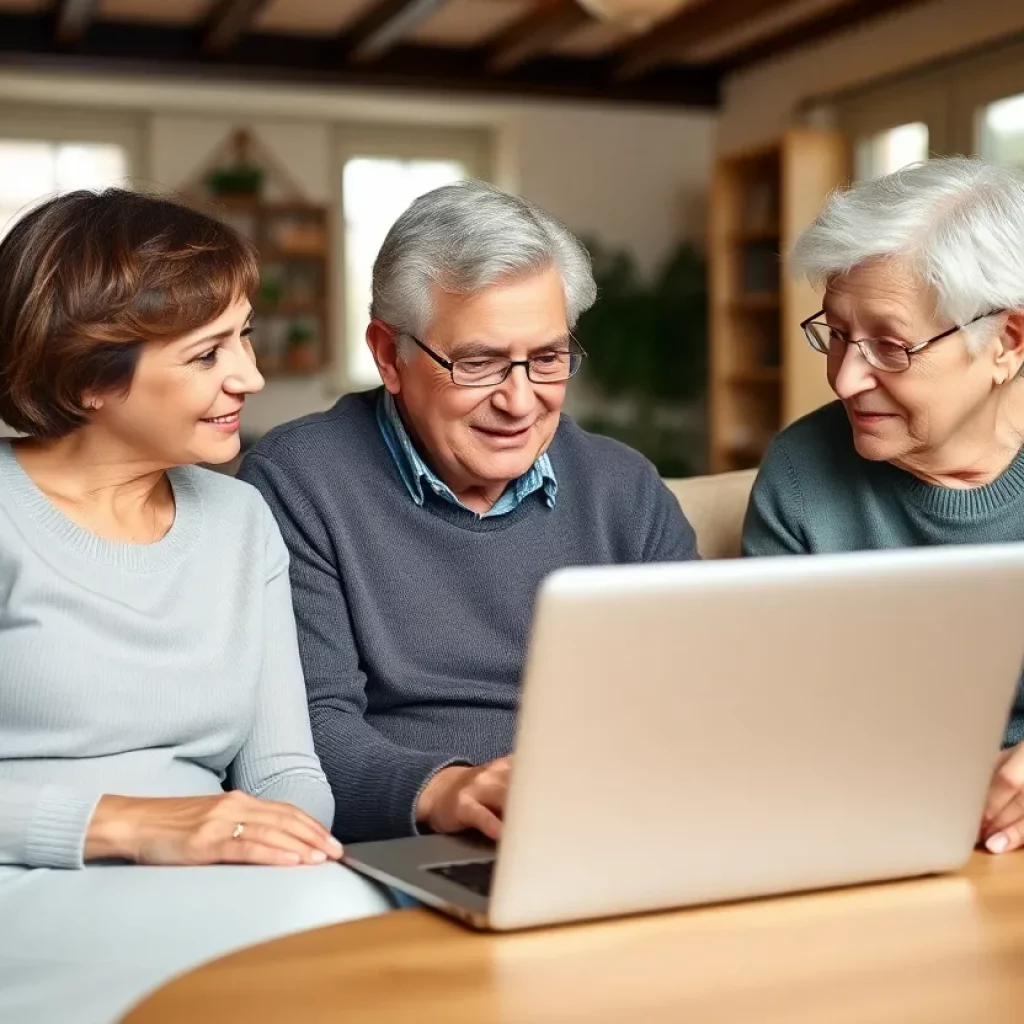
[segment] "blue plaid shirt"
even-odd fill
[[[440,497],[460,507],[466,508],[451,490],[426,464],[417,451],[402,421],[393,397],[385,388],[377,405],[377,422],[384,440],[413,501],[420,507],[424,502],[424,484]],[[555,507],[558,485],[549,457],[546,453],[540,456],[525,474],[511,482],[494,505],[485,513],[477,513],[481,518],[505,514],[517,508],[526,497],[543,488],[545,502],[549,508]]]

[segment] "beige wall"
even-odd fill
[[[725,83],[723,108],[719,128],[719,148],[730,152],[773,139],[795,119],[801,101],[868,83],[874,79],[897,74],[919,64],[945,57],[1024,31],[1024,4],[1009,0],[934,0],[874,21],[819,45],[794,51],[730,76]]]
[[[0,75],[0,104],[24,101],[101,109],[128,108],[145,115],[144,176],[157,186],[173,189],[185,185],[233,125],[252,122],[266,145],[285,161],[291,173],[315,200],[329,202],[335,195],[337,125],[356,122],[414,124],[420,126],[470,126],[492,130],[496,145],[496,170],[499,183],[541,204],[575,230],[632,249],[644,267],[654,266],[678,238],[700,239],[704,230],[704,203],[714,151],[716,120],[711,114],[544,102],[469,102],[452,98],[424,100],[411,95],[366,93],[96,77],[67,78],[4,70]],[[329,405],[339,390],[328,380],[274,381],[247,408],[247,427],[258,433],[286,419]]]

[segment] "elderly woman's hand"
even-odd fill
[[[1024,743],[1001,753],[990,786],[982,822],[980,837],[986,848],[993,853],[1002,853],[1024,847]]]
[[[341,858],[342,847],[319,822],[291,804],[258,799],[238,791],[221,795],[181,798],[136,798],[106,795],[100,800],[89,826],[85,847],[85,860],[116,858],[143,864],[178,865],[202,865],[224,863],[271,865],[318,864]]]

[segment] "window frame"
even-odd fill
[[[884,79],[862,88],[818,99],[817,103],[830,109],[835,125],[850,139],[852,152],[859,140],[911,122],[925,122],[929,132],[929,153],[936,157],[963,153],[980,154],[982,141],[980,111],[990,103],[1024,93],[1024,40],[1019,38],[1002,45],[991,46],[935,63],[925,68]]]
[[[967,152],[981,155],[982,141],[982,120],[980,115],[983,108],[992,103],[1024,94],[1024,43],[1016,43],[998,50],[998,59],[981,55],[965,61],[957,69],[955,84],[952,89],[952,113],[954,129],[954,151]]]
[[[836,125],[850,141],[851,175],[857,175],[859,169],[856,165],[859,146],[863,141],[909,123],[924,123],[928,132],[928,152],[932,155],[948,152],[951,144],[951,118],[950,99],[946,92],[938,83],[926,79],[922,81],[908,82],[874,88],[836,105]]]
[[[147,177],[147,122],[144,116],[128,112],[115,112],[19,103],[0,102],[0,137],[6,140],[37,141],[59,144],[91,143],[117,145],[125,150],[129,181],[134,185],[140,184]]]
[[[334,268],[329,288],[332,329],[329,385],[334,393],[341,394],[366,387],[365,383],[351,381],[348,364],[349,346],[353,340],[347,337],[347,270],[345,254],[344,169],[350,159],[361,157],[408,160],[457,161],[467,168],[470,178],[493,182],[496,176],[496,135],[493,129],[485,127],[425,127],[399,124],[379,125],[348,123],[336,125],[331,174],[335,208],[331,217],[331,263]]]

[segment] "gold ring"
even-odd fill
[[[237,823],[232,833],[231,838],[236,840],[242,837],[244,830],[244,823]]]

